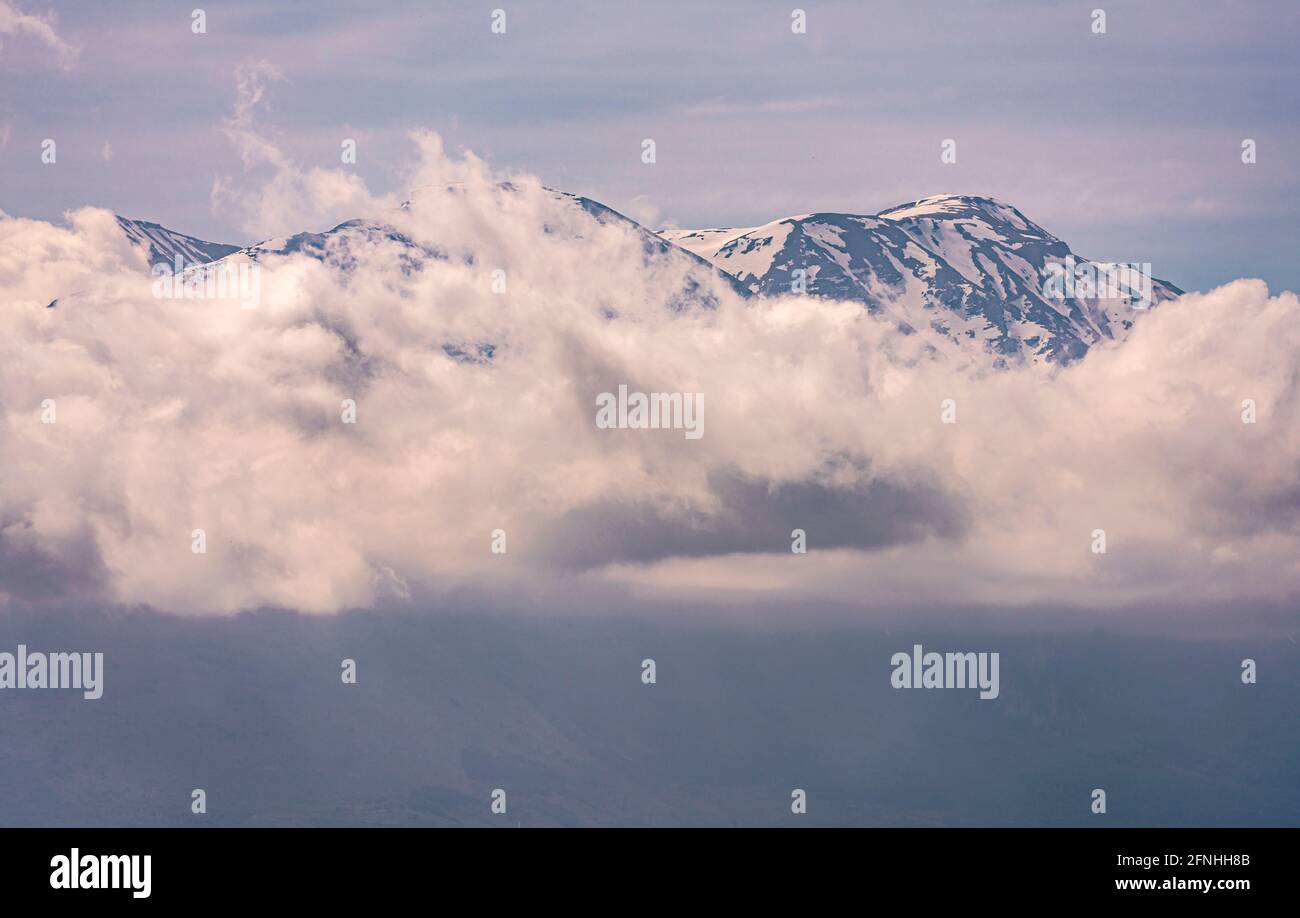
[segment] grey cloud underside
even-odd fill
[[[875,549],[932,538],[959,538],[968,528],[968,513],[960,500],[931,482],[898,482],[864,476],[847,485],[812,479],[792,482],[774,482],[748,477],[733,469],[712,470],[708,477],[709,492],[719,506],[710,512],[681,510],[650,504],[604,500],[574,508],[550,526],[540,552],[550,563],[584,570],[618,562],[645,563],[672,557],[702,557],[738,553],[790,553],[792,528],[805,528],[809,550],[838,548]]]
[[[107,572],[93,533],[87,527],[62,540],[53,548],[34,539],[31,521],[22,516],[13,516],[0,520],[0,583],[7,594],[27,600],[52,600],[97,595],[107,581]]]
[[[1251,481],[1241,476],[1207,482],[1203,487],[1206,506],[1212,511],[1203,525],[1205,531],[1217,537],[1241,537],[1267,532],[1289,535],[1300,535],[1300,464],[1290,471],[1290,477],[1263,483]]]

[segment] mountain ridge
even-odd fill
[[[986,196],[943,194],[926,197],[872,214],[819,212],[780,218],[758,227],[662,230],[661,235],[731,273],[754,295],[774,295],[793,292],[863,302],[870,311],[891,315],[908,331],[925,327],[958,345],[974,340],[999,363],[1020,359],[1068,364],[1104,340],[1123,340],[1139,312],[1182,294],[1180,288],[1145,274],[1150,291],[1120,291],[1121,296],[1089,295],[1088,289],[1057,297],[1051,279],[1080,270],[1107,277],[1107,264],[1076,256],[1065,243],[1010,205]],[[1138,302],[1140,293],[1149,293],[1147,304]],[[1123,276],[1143,281],[1135,272]]]
[[[652,230],[591,198],[547,188],[547,192],[586,211],[599,223],[620,223],[639,233],[646,259],[679,252],[722,277],[735,292],[744,297],[798,294],[862,302],[869,311],[889,317],[907,334],[923,330],[960,349],[978,348],[990,355],[996,367],[1022,361],[1066,364],[1078,359],[1097,343],[1123,340],[1140,312],[1183,294],[1180,289],[1145,272],[1128,271],[1119,285],[1053,289],[1053,283],[1083,270],[1102,280],[1115,277],[1115,269],[1076,255],[1066,243],[1008,204],[983,195],[936,194],[870,214],[819,212],[779,218],[757,227]],[[209,242],[150,223],[117,216],[130,241],[148,249],[151,264],[205,264],[236,256],[256,261],[262,256],[302,253],[347,270],[352,244],[389,240],[399,243],[412,269],[428,258],[447,259],[447,251],[415,243],[381,218],[348,220],[322,232],[304,232],[243,246]],[[712,305],[712,298],[691,279],[679,302]],[[507,181],[498,190],[514,191]]]
[[[180,256],[183,268],[210,262],[227,256],[239,250],[240,246],[212,242],[177,232],[157,223],[133,219],[115,214],[117,222],[132,243],[147,250],[151,266],[160,264],[175,267],[175,259]]]

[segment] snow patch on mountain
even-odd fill
[[[999,365],[1009,362],[1069,363],[1100,342],[1122,340],[1142,311],[1183,293],[1170,283],[1151,278],[1150,303],[1140,302],[1134,291],[1078,291],[1062,296],[1054,293],[1048,280],[1068,265],[1100,270],[1102,265],[1075,255],[1064,242],[1009,205],[986,197],[944,193],[868,215],[822,213],[783,218],[753,229],[665,230],[662,237],[688,249],[732,275],[754,295],[798,293],[796,270],[803,269],[804,292],[815,296],[862,301],[870,311],[898,317],[915,329],[929,328],[959,345],[977,340]]]
[[[132,243],[146,249],[151,265],[163,264],[174,269],[178,257],[183,267],[189,267],[218,260],[239,250],[238,246],[207,241],[173,231],[156,223],[130,219],[117,214],[117,222]]]

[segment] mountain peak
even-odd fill
[[[672,231],[662,235],[734,275],[753,295],[804,292],[817,296],[862,301],[871,312],[889,312],[903,328],[932,330],[939,339],[964,348],[972,344],[991,353],[997,361],[1070,362],[1101,341],[1124,338],[1140,311],[1182,293],[1168,283],[1147,277],[1146,289],[1058,294],[1050,281],[1067,265],[1092,264],[1014,207],[984,195],[936,194],[871,215],[823,213],[784,218],[752,229]]]
[[[971,207],[994,206],[1002,206],[1001,203],[990,197],[977,195],[954,193],[941,193],[928,196],[913,202],[899,205],[881,213],[905,209],[916,209],[939,213],[950,212]]]
[[[151,265],[165,265],[171,268],[178,258],[184,266],[207,263],[222,258],[238,250],[238,246],[207,241],[171,230],[157,223],[133,219],[114,214],[118,224],[131,242],[147,251]]]
[[[1027,218],[1016,208],[991,197],[965,194],[937,194],[881,211],[877,217],[897,221],[912,219],[956,220],[963,219],[979,219],[987,222],[1004,224],[1022,233],[1027,232],[1038,234],[1050,238],[1055,238]]]

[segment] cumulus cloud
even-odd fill
[[[1094,349],[1083,361],[1049,376],[1026,368],[983,374],[954,374],[940,361],[922,361],[877,390],[854,395],[846,386],[839,393],[859,408],[853,430],[870,442],[861,451],[890,467],[925,467],[965,509],[970,522],[959,538],[893,545],[871,552],[826,551],[773,568],[772,558],[681,559],[641,568],[622,566],[617,576],[683,594],[711,587],[734,593],[746,588],[829,601],[888,606],[970,603],[1000,606],[1058,604],[1098,608],[1211,603],[1293,602],[1300,586],[1297,486],[1300,476],[1300,433],[1293,422],[1297,393],[1300,304],[1291,292],[1272,297],[1261,282],[1242,280],[1205,294],[1190,294],[1143,317],[1125,344]],[[957,402],[958,423],[938,424],[938,404],[946,397]],[[1105,530],[1106,555],[1091,552],[1091,533]],[[1243,401],[1254,402],[1257,423],[1243,424]],[[809,544],[817,545],[816,524],[809,525]]]
[[[1102,609],[1143,602],[1286,600],[1300,586],[1300,429],[1293,423],[1300,354],[1300,303],[1250,280],[1182,298],[1141,317],[1130,339],[1052,373],[1034,367],[991,372],[847,303],[798,297],[745,299],[704,263],[652,244],[640,227],[518,175],[501,176],[472,155],[450,156],[434,134],[417,134],[411,201],[306,245],[271,244],[257,258],[261,301],[155,299],[146,262],[101,209],[73,211],[64,226],[3,216],[0,229],[0,593],[26,602],[85,596],[191,614],[276,605],[316,612],[429,599],[465,590],[561,594],[576,608],[608,608],[611,596],[683,598],[744,608],[755,596],[876,609],[933,603],[1077,605]],[[625,383],[631,391],[705,394],[705,436],[689,441],[680,430],[601,430],[594,424],[596,397]],[[297,218],[284,204],[296,189],[318,203],[342,177],[304,168],[252,142],[253,159],[274,169],[255,197],[279,222]],[[791,554],[791,530],[806,530],[809,554]],[[1093,529],[1107,531],[1107,554],[1091,553]],[[956,401],[957,424],[941,423],[943,400]],[[1242,424],[1242,400],[1256,403],[1258,423]],[[192,553],[192,530],[205,530],[207,553]],[[343,400],[356,401],[357,423],[342,423]],[[490,552],[496,529],[506,532],[506,554]],[[42,423],[46,399],[57,407],[56,423]],[[245,86],[251,112],[259,76]]]

